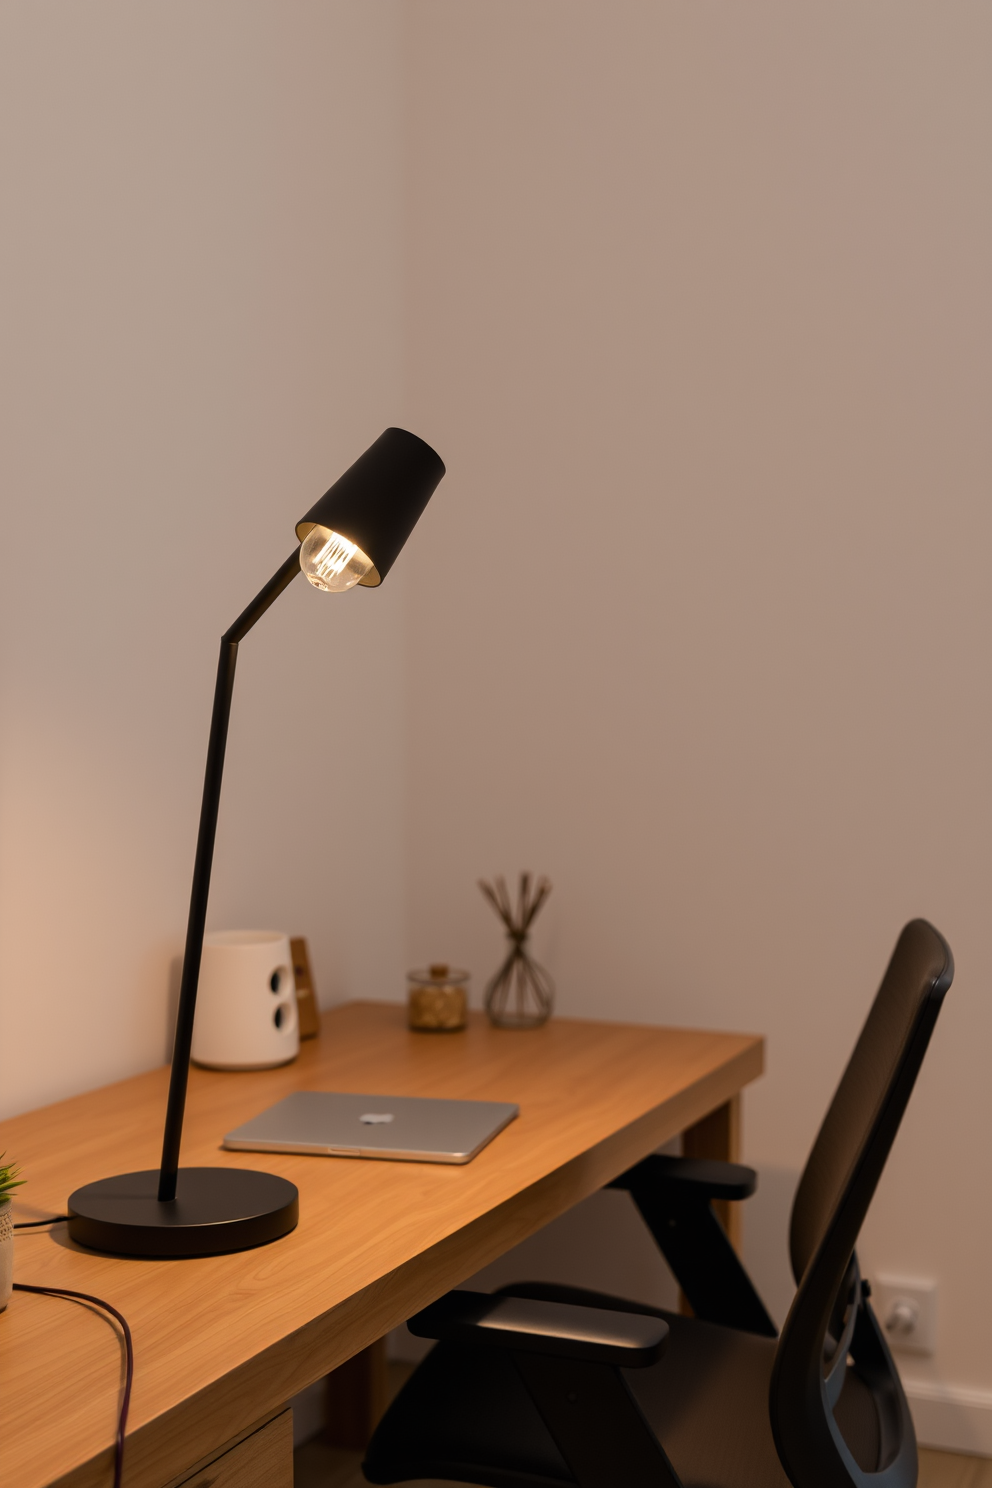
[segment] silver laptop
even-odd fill
[[[351,1094],[303,1090],[290,1095],[224,1137],[223,1147],[233,1150],[270,1151],[365,1158],[378,1158],[458,1164],[467,1163],[519,1113],[515,1104],[467,1100]]]

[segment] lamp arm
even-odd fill
[[[221,638],[188,919],[158,1191],[159,1202],[175,1200],[200,965],[238,647],[243,638],[300,571],[298,547]]]

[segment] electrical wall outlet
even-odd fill
[[[937,1285],[932,1281],[904,1279],[881,1274],[871,1282],[871,1304],[891,1349],[920,1354],[932,1354],[936,1351]]]

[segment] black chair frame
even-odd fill
[[[903,931],[864,1029],[810,1155],[793,1208],[791,1246],[797,1293],[775,1348],[767,1413],[778,1459],[794,1488],[916,1488],[916,1437],[900,1380],[859,1271],[855,1244],[917,1077],[954,967],[949,947],[927,921],[913,921]],[[471,1451],[445,1455],[442,1401],[434,1440],[426,1450],[404,1444],[402,1394],[377,1430],[364,1467],[368,1481],[382,1483],[440,1476],[502,1488],[684,1488],[637,1399],[636,1374],[656,1362],[667,1344],[664,1311],[580,1289],[530,1282],[492,1295],[453,1291],[409,1322],[413,1333],[441,1341],[418,1371],[424,1378],[463,1375],[497,1351],[507,1356],[560,1455],[536,1471],[473,1459]],[[773,1340],[777,1330],[711,1207],[714,1199],[745,1199],[757,1185],[753,1170],[737,1165],[652,1154],[610,1185],[628,1190],[701,1323]],[[852,1383],[870,1395],[877,1417],[872,1466],[862,1465],[843,1427]]]

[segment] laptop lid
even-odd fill
[[[298,1090],[225,1136],[222,1146],[231,1150],[272,1151],[322,1155],[466,1164],[519,1113],[517,1105],[495,1102]]]

